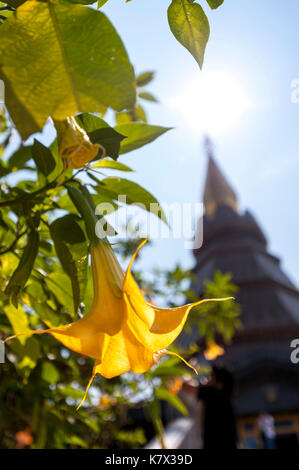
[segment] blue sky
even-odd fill
[[[235,76],[253,105],[239,118],[237,123],[222,133],[210,131],[210,136],[214,142],[216,159],[238,194],[241,208],[247,208],[253,212],[268,238],[271,253],[282,258],[282,265],[295,283],[299,286],[298,223],[298,193],[299,105],[291,102],[291,81],[299,77],[298,51],[299,47],[299,32],[298,28],[299,0],[225,0],[223,5],[216,11],[211,11],[205,1],[200,0],[210,20],[211,36],[207,47],[203,73],[217,74],[218,70],[228,76]],[[137,170],[132,179],[147,188],[161,201],[170,203],[174,201],[194,203],[200,201],[206,166],[206,158],[202,146],[203,132],[192,129],[189,121],[176,109],[169,105],[173,97],[185,90],[198,74],[198,66],[192,57],[174,38],[169,30],[166,13],[170,0],[133,0],[129,3],[119,0],[109,0],[103,9],[122,37],[136,71],[153,70],[157,72],[155,81],[147,88],[160,98],[160,105],[146,105],[151,124],[174,126],[173,130],[146,147],[121,157],[122,161]],[[156,240],[153,247],[145,249],[140,265],[147,269],[154,265],[169,267],[179,260],[185,267],[193,264],[192,252],[183,248],[183,240]]]

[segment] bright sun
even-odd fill
[[[197,131],[207,132],[213,136],[231,130],[237,125],[244,114],[253,106],[244,86],[240,80],[234,75],[224,71],[203,72],[198,73],[198,77],[189,83],[174,97],[169,102],[170,106],[180,112],[182,118],[193,129]]]

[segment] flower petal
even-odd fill
[[[119,331],[116,335],[108,337],[108,345],[104,355],[101,362],[99,359],[96,363],[95,372],[100,374],[106,378],[111,378],[117,376],[126,372],[130,370],[131,366],[130,362],[128,358],[124,336],[122,331]]]
[[[136,306],[127,301],[127,322],[129,327],[140,343],[145,345],[145,347],[150,349],[154,352],[167,348],[177,337],[182,330],[186,321],[191,308],[202,303],[210,301],[216,301],[227,300],[225,299],[205,299],[197,302],[174,308],[159,308],[151,305],[155,313],[155,318],[151,328],[147,329],[144,322],[140,320],[140,315],[137,315],[135,310]]]
[[[92,375],[89,381],[84,394],[83,398],[80,403],[76,409],[77,412],[81,406],[86,399],[89,389],[94,378],[96,374],[96,366],[94,366],[92,373]]]
[[[194,366],[193,366],[178,354],[172,351],[165,350],[165,354],[172,355],[179,358],[181,360],[189,367],[198,375],[198,372]]]
[[[125,324],[123,327],[123,331],[125,339],[127,352],[129,360],[131,365],[131,369],[133,373],[141,373],[145,372],[151,368],[155,363],[153,355],[153,351],[149,348],[145,347],[144,344],[139,342],[132,333],[128,326]]]
[[[96,331],[101,331],[113,336],[119,331],[124,317],[124,304],[122,296],[122,285],[124,277],[123,273],[119,264],[110,245],[105,242],[100,241],[97,246],[91,246],[91,254],[94,289],[94,297],[93,304],[89,312],[85,317]]]
[[[124,280],[123,285],[123,293],[127,304],[132,306],[132,308],[135,313],[143,323],[146,328],[150,328],[154,321],[155,317],[155,313],[153,308],[147,303],[142,294],[138,286],[131,273],[131,268],[134,261],[138,253],[148,240],[146,238],[139,246],[133,255],[127,269]]]
[[[6,342],[17,337],[25,335],[40,334],[48,333],[53,336],[65,346],[77,353],[94,358],[102,359],[108,344],[108,335],[100,332],[95,332],[85,317],[76,322],[58,327],[44,330],[30,330],[7,338],[2,342]]]
[[[76,169],[84,167],[86,163],[87,163],[94,159],[98,155],[100,148],[102,152],[101,158],[106,155],[106,150],[101,145],[92,143],[89,138],[86,132],[79,126],[74,117],[68,117],[62,121],[54,121],[57,132],[59,155],[63,160],[65,167]]]
[[[111,378],[124,373],[130,370],[134,373],[142,373],[150,369],[154,364],[154,360],[152,351],[144,347],[144,345],[138,342],[125,323],[122,327],[121,331],[114,336],[109,337],[109,343],[102,360],[102,362],[97,361],[96,372],[107,378]]]

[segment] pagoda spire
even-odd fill
[[[208,136],[205,140],[205,147],[208,158],[208,166],[205,184],[203,197],[206,215],[210,216],[213,215],[216,210],[219,206],[230,206],[234,211],[238,212],[238,202],[236,194],[228,182],[216,163],[213,154],[213,146]]]

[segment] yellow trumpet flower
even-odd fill
[[[221,346],[217,345],[214,341],[210,341],[207,343],[207,347],[204,352],[204,355],[207,360],[213,360],[217,358],[218,356],[223,355],[225,351],[224,350]]]
[[[147,240],[144,240],[134,254],[130,262],[127,270],[124,274],[109,243],[101,241],[96,245],[91,245],[91,259],[94,290],[94,298],[90,311],[81,319],[70,324],[45,330],[33,330],[21,334],[35,334],[50,333],[65,346],[78,353],[95,359],[95,366],[84,396],[79,408],[85,399],[90,385],[94,377],[98,373],[107,378],[118,376],[130,370],[134,373],[142,373],[148,370],[166,354],[178,355],[174,352],[165,350],[177,337],[185,324],[190,309],[194,306],[214,299],[201,300],[194,303],[175,308],[159,308],[146,302],[140,290],[131,273],[132,264],[138,252]],[[197,372],[191,365],[181,358],[186,364]]]
[[[101,148],[102,154],[100,158],[106,157],[106,151],[104,147],[99,144],[93,144],[90,140],[87,134],[77,123],[74,117],[68,117],[62,121],[54,121],[55,126],[57,133],[59,155],[63,162],[65,168],[79,169],[85,166],[85,165],[96,157]]]

